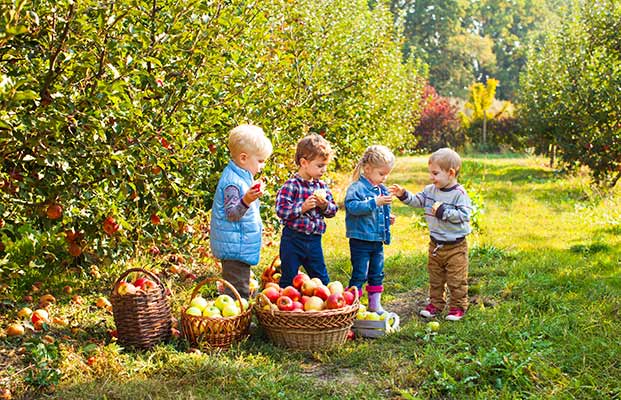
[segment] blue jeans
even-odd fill
[[[362,289],[362,285],[368,281],[368,286],[378,286],[382,285],[384,276],[384,261],[383,242],[379,241],[367,241],[350,238],[349,242],[350,246],[350,254],[352,266],[352,275],[349,284],[350,287],[355,285],[358,289]]]
[[[283,288],[292,284],[292,279],[298,272],[299,266],[303,266],[307,274],[312,278],[317,277],[325,284],[330,282],[324,258],[321,241],[323,235],[309,235],[295,231],[285,226],[283,230],[280,246],[280,251],[281,269],[282,273],[279,284]]]

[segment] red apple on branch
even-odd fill
[[[46,213],[48,218],[52,220],[54,220],[59,219],[62,215],[63,210],[62,206],[59,205],[54,203],[55,204],[50,204],[47,208]]]

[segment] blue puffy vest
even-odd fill
[[[224,189],[231,185],[237,186],[241,196],[246,193],[253,183],[253,178],[250,172],[239,167],[231,160],[223,172],[217,186],[212,209],[210,236],[210,245],[213,253],[219,260],[237,260],[252,265],[258,264],[260,256],[262,232],[262,223],[259,208],[259,200],[254,201],[243,217],[238,221],[231,221],[227,220],[224,208]]]

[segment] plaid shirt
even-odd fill
[[[334,217],[338,209],[333,197],[325,182],[318,180],[307,181],[303,179],[297,172],[294,177],[290,178],[281,188],[278,192],[276,199],[276,212],[278,216],[282,221],[284,225],[295,231],[307,234],[325,234],[326,226],[324,219]],[[316,189],[325,189],[327,194],[326,198],[328,202],[328,206],[324,211],[317,207],[302,214],[301,210],[303,202],[314,193]]]

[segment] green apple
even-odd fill
[[[202,297],[200,295],[193,298],[190,304],[190,307],[195,307],[202,311],[203,311],[207,308],[208,304],[207,300]]]
[[[231,303],[225,305],[222,310],[222,316],[225,317],[231,317],[239,315],[241,312],[240,310],[235,303]]]
[[[356,318],[360,320],[366,320],[368,312],[366,310],[362,311],[360,309],[357,313],[357,317]]]
[[[219,308],[222,312],[225,306],[230,304],[235,305],[235,302],[231,296],[225,294],[221,294],[223,295],[218,296],[215,301],[215,306]]]
[[[427,327],[429,331],[435,332],[439,331],[440,327],[440,323],[437,321],[431,321],[427,323]]]
[[[210,305],[212,306],[208,306],[202,311],[202,315],[206,317],[215,318],[221,317],[222,315],[220,311],[215,305]]]
[[[186,310],[186,314],[194,316],[200,316],[202,315],[202,311],[199,309],[195,307],[190,307]]]
[[[380,315],[375,312],[367,312],[366,319],[368,320],[375,321],[379,321],[380,319]]]
[[[235,302],[235,303],[240,309],[241,310],[246,311],[244,310],[248,310],[249,306],[249,302],[245,298],[241,298],[241,307],[238,301]]]

